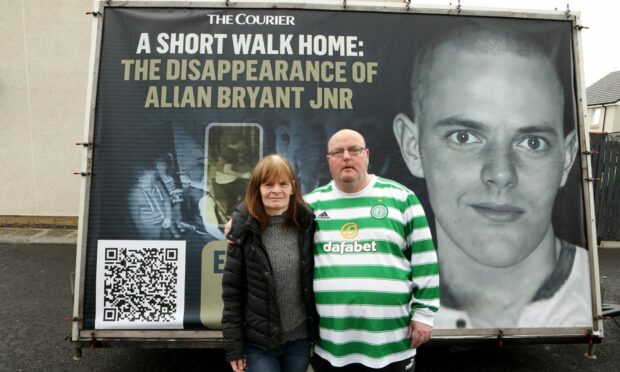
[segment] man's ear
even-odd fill
[[[419,130],[418,125],[410,120],[406,115],[399,113],[395,118],[393,124],[393,129],[400,148],[401,154],[410,172],[415,176],[420,178],[424,177],[420,155],[419,142]]]
[[[560,187],[563,187],[565,185],[566,181],[576,157],[578,151],[579,145],[577,137],[576,129],[567,134],[564,141],[564,150],[563,148],[564,155],[564,159],[563,172],[562,179]]]

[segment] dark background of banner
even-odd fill
[[[419,195],[434,230],[433,214],[429,204],[424,180],[412,177],[402,159],[392,128],[393,117],[400,112],[411,114],[409,82],[414,54],[424,43],[441,32],[465,25],[497,25],[522,31],[552,48],[550,54],[567,88],[564,97],[574,105],[564,117],[575,120],[575,96],[571,44],[571,22],[435,15],[266,9],[262,10],[107,8],[105,12],[98,81],[94,136],[93,174],[90,194],[84,303],[84,328],[94,328],[96,249],[99,239],[147,239],[139,231],[129,209],[128,198],[134,188],[139,169],[150,165],[157,156],[167,158],[169,172],[181,189],[181,173],[198,182],[204,174],[205,134],[208,125],[214,123],[257,123],[263,128],[263,154],[279,152],[287,156],[297,171],[304,193],[331,180],[325,157],[327,138],[340,128],[353,128],[365,136],[370,153],[370,172],[403,183]],[[141,59],[145,58],[252,59],[304,59],[379,62],[378,74],[372,84],[301,83],[297,82],[178,82],[178,85],[303,86],[312,91],[318,85],[328,87],[350,87],[354,90],[353,110],[277,109],[218,109],[214,108],[144,109],[147,86],[165,84],[172,86],[175,82],[124,81],[122,59]],[[231,33],[354,35],[364,42],[364,57],[249,56],[234,55],[229,48],[224,55],[159,55],[154,52],[149,56],[135,54],[140,33],[155,35],[161,32],[192,33]],[[578,158],[565,187],[559,191],[554,210],[554,230],[559,237],[580,246],[585,246],[584,211]],[[210,238],[197,234],[187,234],[179,238],[187,240],[185,329],[203,328],[199,318],[201,249]],[[212,25],[208,23],[207,14],[239,14],[258,14],[295,15],[295,26]]]

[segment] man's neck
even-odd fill
[[[482,322],[497,320],[515,324],[521,311],[531,300],[537,291],[553,270],[557,261],[556,239],[551,226],[538,246],[530,255],[520,262],[510,267],[493,267],[481,264],[468,255],[448,236],[439,223],[436,223],[437,229],[437,237],[440,272],[440,281],[446,290],[442,297],[449,296],[451,305],[467,312],[475,326],[483,326]],[[493,324],[484,324],[484,326],[493,326]]]
[[[365,178],[361,179],[356,182],[346,183],[335,181],[337,189],[345,193],[356,193],[361,191],[368,186],[374,177],[374,174],[366,174]]]

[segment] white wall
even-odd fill
[[[87,85],[88,63],[90,51],[91,16],[85,15],[93,6],[91,1],[62,0],[48,1],[22,0],[0,0],[0,9],[0,97],[0,173],[2,177],[0,184],[0,215],[76,216],[78,212],[80,178],[72,173],[80,169],[81,149],[73,144],[82,139]]]
[[[588,107],[588,113],[586,123],[588,126],[590,132],[620,132],[620,103],[616,103],[603,106],[592,106]],[[594,112],[598,109],[600,112],[597,118]],[[598,123],[594,123],[594,119],[598,119]]]

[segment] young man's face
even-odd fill
[[[156,169],[158,174],[162,176],[167,174],[167,165],[165,161],[158,160],[157,162],[156,160],[155,167]]]
[[[437,222],[454,243],[473,259],[486,265],[497,267],[506,267],[518,263],[534,251],[551,227],[551,215],[557,190],[564,183],[573,158],[574,133],[565,138],[563,134],[563,109],[560,86],[550,63],[538,57],[524,57],[509,53],[492,54],[487,52],[461,51],[449,45],[445,45],[436,51],[429,90],[423,99],[423,107],[418,120],[420,157],[423,175],[427,182],[430,200]]]
[[[141,187],[152,187],[155,180],[155,177],[156,171],[151,169],[147,169],[147,170],[142,171],[138,178],[138,182]]]

